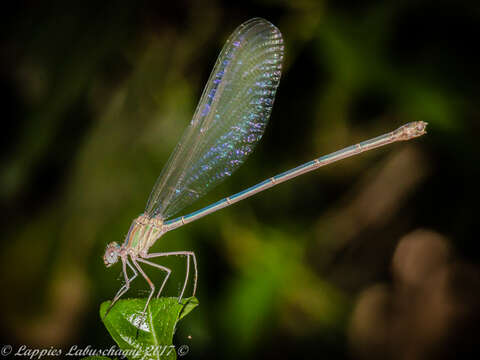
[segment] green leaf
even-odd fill
[[[103,318],[111,302],[107,301],[101,304],[100,311],[100,315],[105,325],[111,336],[129,359],[176,359],[176,352],[172,342],[177,322],[193,310],[198,304],[198,300],[193,297],[184,299],[179,303],[177,297],[167,297],[169,298],[152,299],[147,309],[146,314],[142,313],[147,299],[128,299],[118,301],[105,318]]]

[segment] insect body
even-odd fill
[[[161,236],[170,231],[283,182],[331,163],[362,152],[398,141],[406,140],[423,135],[427,124],[421,121],[406,124],[396,130],[316,159],[268,179],[258,184],[197,211],[177,218],[171,218],[231,175],[246,159],[262,136],[269,118],[280,79],[284,48],[281,32],[273,25],[264,19],[254,18],[240,25],[230,37],[219,56],[190,123],[157,180],[149,198],[144,212],[133,221],[123,244],[111,243],[107,246],[104,257],[105,266],[109,267],[121,259],[125,282],[112,301],[109,310],[129,288],[131,283],[140,273],[150,286],[151,290],[145,306],[144,312],[157,288],[139,265],[149,265],[165,272],[166,276],[157,293],[159,297],[171,273],[170,269],[149,260],[154,258],[172,256],[186,256],[186,276],[179,298],[183,297],[188,282],[191,260],[194,268],[193,296],[197,286],[197,262],[194,252],[185,251],[150,253],[149,249]],[[127,270],[133,273],[129,278]]]

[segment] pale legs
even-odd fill
[[[193,261],[194,267],[194,279],[193,292],[192,296],[195,296],[196,292],[198,273],[196,257],[194,252],[188,251],[178,251],[174,252],[170,252],[158,253],[147,254],[144,258],[152,258],[168,256],[186,256],[187,258],[186,271],[186,275],[183,287],[178,300],[180,302],[183,297],[188,281],[190,270],[190,258],[191,256]],[[163,285],[158,294],[157,298],[159,297],[163,287]]]
[[[125,280],[125,283],[120,289],[115,296],[107,310],[103,318],[104,319],[117,301],[124,293],[128,291],[130,286],[130,282],[131,282],[137,277],[138,273],[128,260],[126,257],[125,261],[122,261],[123,267],[123,272]],[[132,277],[130,278],[129,279],[126,270],[126,266],[128,265],[133,272],[134,273]]]
[[[197,262],[194,252],[188,251],[178,251],[174,252],[169,252],[148,254],[143,258],[130,256],[134,266],[134,268],[129,262],[128,258],[122,259],[123,267],[123,271],[125,279],[125,283],[117,293],[104,316],[104,319],[118,299],[126,293],[130,287],[130,282],[136,278],[139,272],[145,278],[151,289],[151,291],[148,298],[143,312],[145,313],[149,303],[155,291],[155,286],[140,266],[139,262],[155,267],[166,272],[167,274],[157,294],[157,298],[159,298],[171,273],[170,269],[166,267],[147,260],[151,258],[171,256],[186,256],[187,258],[185,280],[180,294],[178,300],[179,303],[184,295],[189,278],[190,268],[190,257],[192,257],[194,268],[194,279],[193,292],[192,296],[195,296],[198,276]],[[131,268],[134,274],[131,278],[128,278],[126,265]]]
[[[144,308],[143,313],[145,314],[149,303],[155,291],[155,286],[137,262],[138,261],[158,268],[166,272],[167,272],[167,274],[160,288],[159,293],[157,297],[158,298],[163,288],[171,273],[170,269],[161,265],[145,260],[141,258],[137,258],[135,261],[132,257],[132,261],[136,267],[145,279],[149,285],[151,289],[151,291],[148,298]]]
[[[178,301],[180,303],[185,291],[188,281],[190,270],[190,257],[192,257],[194,265],[194,287],[192,296],[194,296],[196,292],[198,273],[196,258],[194,253],[189,251],[177,251],[175,252],[154,253],[145,255],[144,258],[140,258],[132,259],[132,261],[136,267],[145,279],[149,285],[151,289],[151,291],[148,298],[143,312],[145,313],[147,309],[149,303],[155,291],[155,286],[153,283],[145,273],[137,262],[141,262],[158,268],[167,272],[167,275],[164,280],[161,286],[157,295],[158,299],[171,273],[171,270],[161,265],[145,260],[146,259],[154,258],[158,257],[175,256],[187,256],[186,270],[186,274],[185,279],[182,290],[179,296]]]

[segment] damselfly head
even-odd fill
[[[120,250],[121,249],[117,242],[112,242],[107,245],[105,253],[103,257],[104,262],[106,267],[109,267],[118,261],[118,258]]]

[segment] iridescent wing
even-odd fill
[[[262,136],[270,115],[280,78],[283,55],[283,42],[281,32],[273,25],[264,19],[254,18],[240,25],[230,37],[221,52],[208,81],[192,119],[157,180],[147,203],[145,213],[150,216],[158,216],[164,219],[170,218],[185,207],[201,197],[233,173],[246,159]]]

